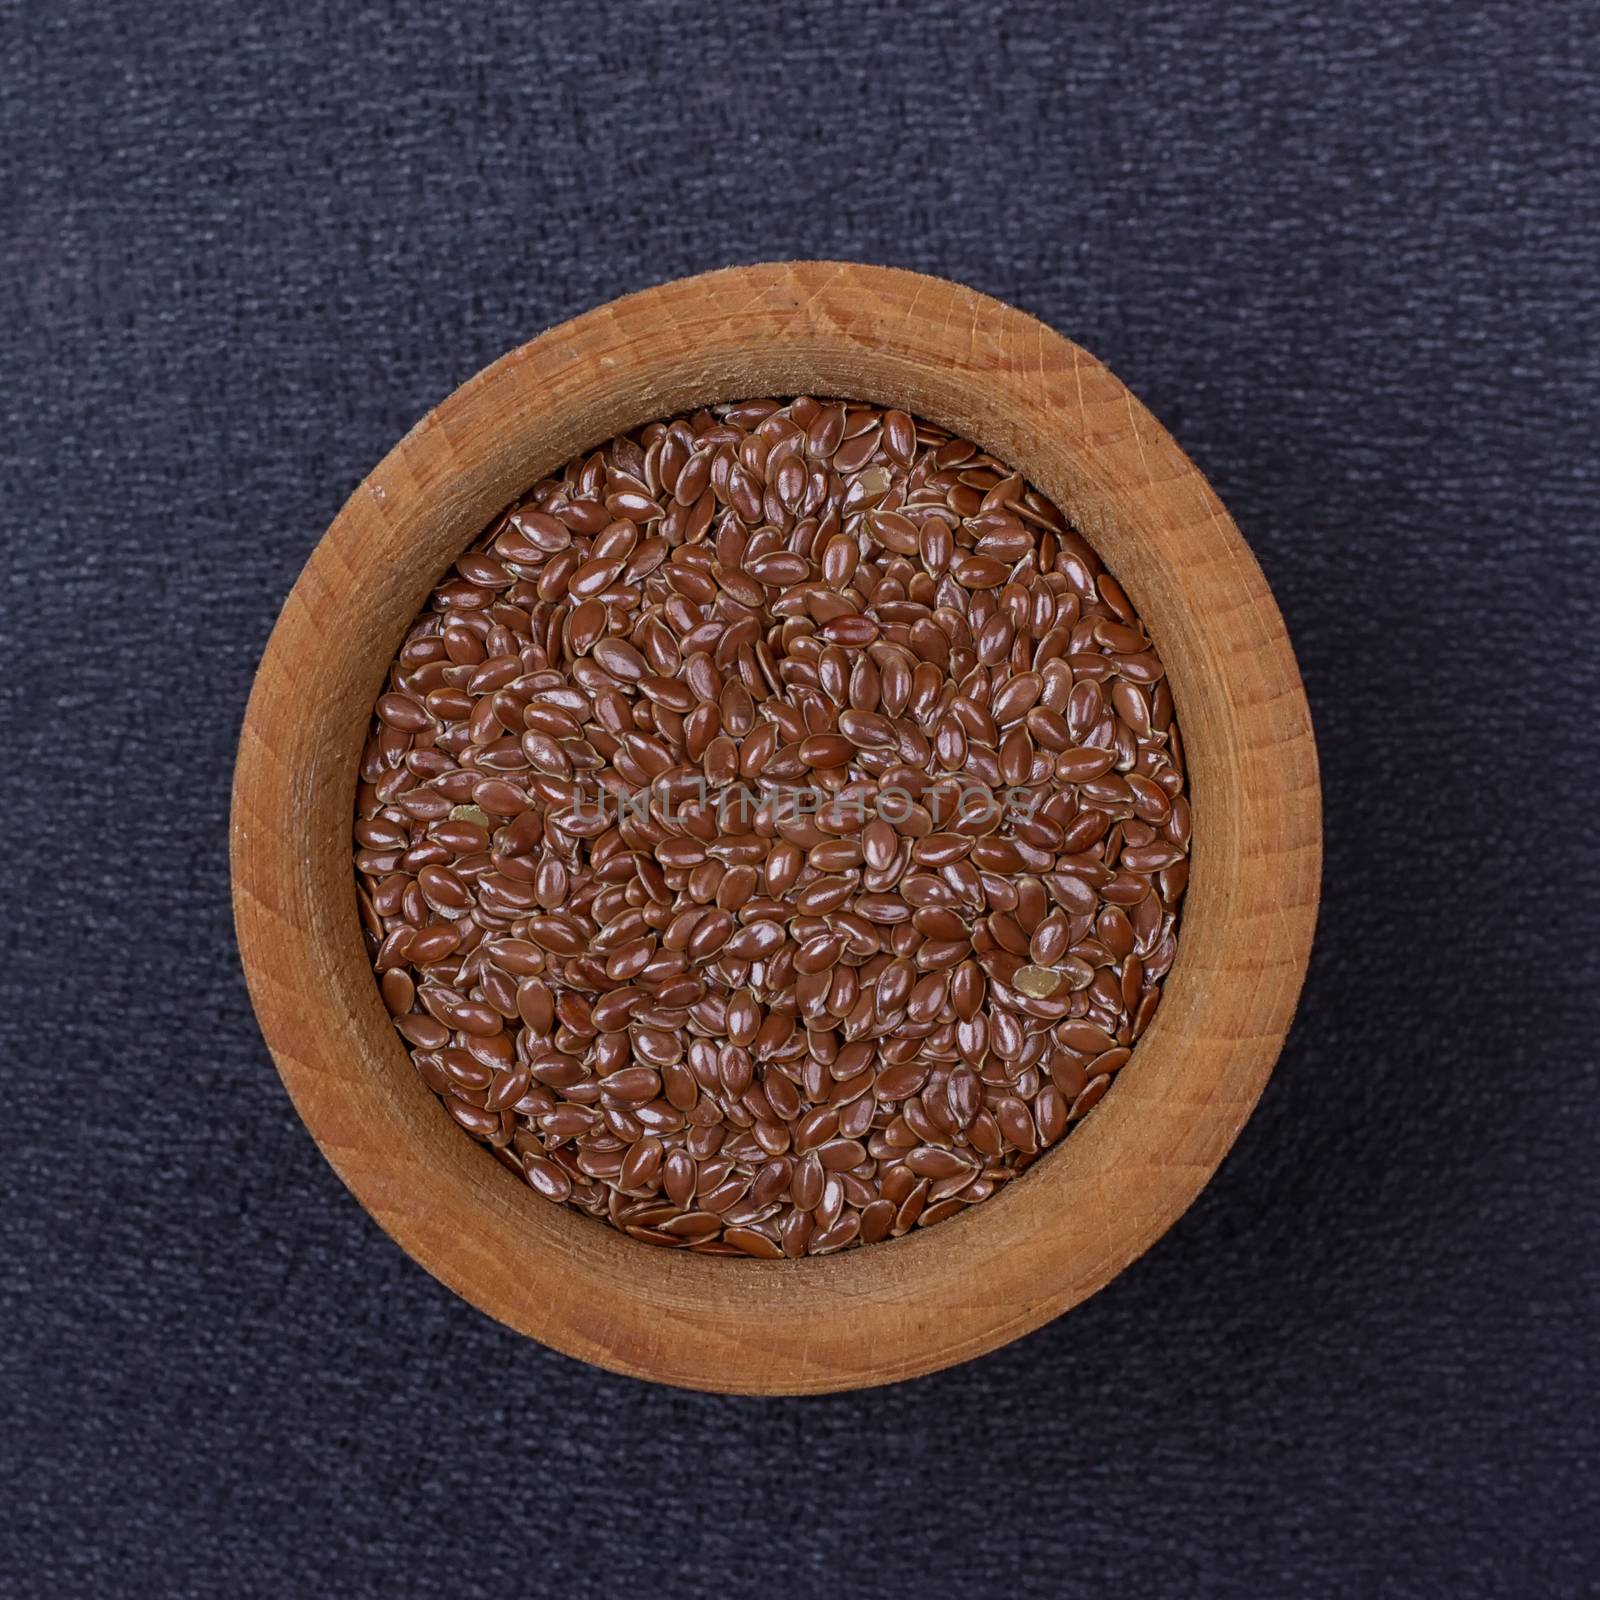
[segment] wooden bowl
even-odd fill
[[[1239,1133],[1279,1054],[1308,962],[1320,880],[1320,794],[1309,712],[1283,622],[1257,564],[1205,479],[1127,389],[1090,355],[1021,312],[947,281],[877,267],[804,261],[733,269],[661,286],[614,302],[549,331],[470,380],[416,426],[356,490],[312,555],[287,601],[260,666],[243,729],[233,798],[232,861],[237,931],[256,1011],[288,1091],[324,1154],[366,1208],[409,1254],[474,1305],[545,1344],[618,1372],[713,1392],[804,1393],[879,1384],[939,1369],[1017,1338],[1092,1294],[1158,1238],[1191,1203]],[[352,881],[351,830],[358,758],[385,669],[435,581],[499,510],[576,453],[665,414],[737,398],[803,393],[897,406],[974,438],[1055,500],[1091,540],[1138,607],[1166,662],[1190,764],[1195,831],[1181,945],[1157,1018],[1098,1110],[1005,1193],[938,1228],[824,1259],[768,1263],[658,1251],[538,1196],[462,1134],[414,1071],[380,1001],[359,926]]]

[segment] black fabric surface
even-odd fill
[[[0,622],[7,749],[0,1017],[0,1594],[17,1595],[1567,1596],[1596,1592],[1595,1251],[1595,691],[1600,49],[1586,8],[1557,3],[853,4],[230,5],[0,4],[0,155],[7,258],[0,304],[0,455],[9,598]],[[227,783],[244,696],[279,603],[344,496],[415,419],[471,372],[551,323],[619,293],[716,264],[807,255],[885,261],[955,277],[1020,305],[1098,352],[1169,425],[1217,486],[1262,561],[1291,627],[1311,697],[1327,784],[1327,884],[1316,955],[1297,1027],[1258,1113],[1201,1201],[1161,1243],[1092,1302],[1000,1354],[891,1390],[794,1402],[700,1398],[594,1372],[496,1327],[411,1265],[349,1198],[298,1123],[256,1032],[232,944],[225,859]]]

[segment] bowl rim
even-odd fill
[[[230,828],[234,910],[242,961],[263,1035],[301,1118],[355,1197],[407,1253],[473,1305],[542,1343],[613,1371],[690,1388],[736,1393],[819,1393],[895,1381],[952,1365],[1027,1333],[1097,1291],[1186,1211],[1233,1143],[1267,1081],[1287,1033],[1308,964],[1321,884],[1320,788],[1310,714],[1287,633],[1260,568],[1209,484],[1135,397],[1094,357],[1023,312],[955,283],[890,268],[838,262],[772,262],[679,279],[609,303],[547,331],[468,380],[413,428],[351,494],[296,580],[261,659],[240,736]],[[590,1219],[544,1201],[465,1138],[416,1076],[382,1006],[361,937],[348,855],[357,759],[384,670],[434,582],[491,517],[546,473],[618,432],[699,404],[802,391],[900,407],[961,432],[1017,468],[1062,506],[1129,592],[1162,652],[1183,726],[1196,825],[1181,945],[1155,1020],[1095,1113],[1008,1191],[935,1229],[825,1259],[763,1264],[651,1250]]]

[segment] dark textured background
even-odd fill
[[[0,1141],[0,1594],[1126,1596],[1562,1596],[1596,1592],[1595,868],[1595,689],[1600,50],[1585,6],[1424,4],[825,4],[261,5],[0,2],[0,154],[6,258],[0,315],[6,741]],[[619,293],[716,264],[801,255],[881,260],[949,275],[1018,304],[1093,348],[1171,425],[1228,502],[1273,582],[1301,656],[1325,765],[1328,841],[1325,911],[1300,1021],[1258,1114],[1202,1200],[1159,1246],[1092,1302],[1005,1352],[928,1380],[864,1395],[777,1403],[695,1397],[600,1374],[520,1340],[449,1296],[369,1223],[302,1133],[257,1035],[232,949],[224,852],[228,770],[250,674],[295,571],[350,489],[414,420],[467,375],[545,326]]]

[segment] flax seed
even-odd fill
[[[575,460],[497,519],[436,589],[388,671],[362,757],[352,856],[380,994],[424,1081],[452,1118],[548,1200],[576,1208],[654,1246],[769,1260],[835,1252],[937,1224],[991,1195],[1065,1136],[1110,1088],[1153,1018],[1173,958],[1192,833],[1180,734],[1159,652],[1128,597],[1056,508],[978,446],[899,411],[804,398],[748,401],[654,424]]]

